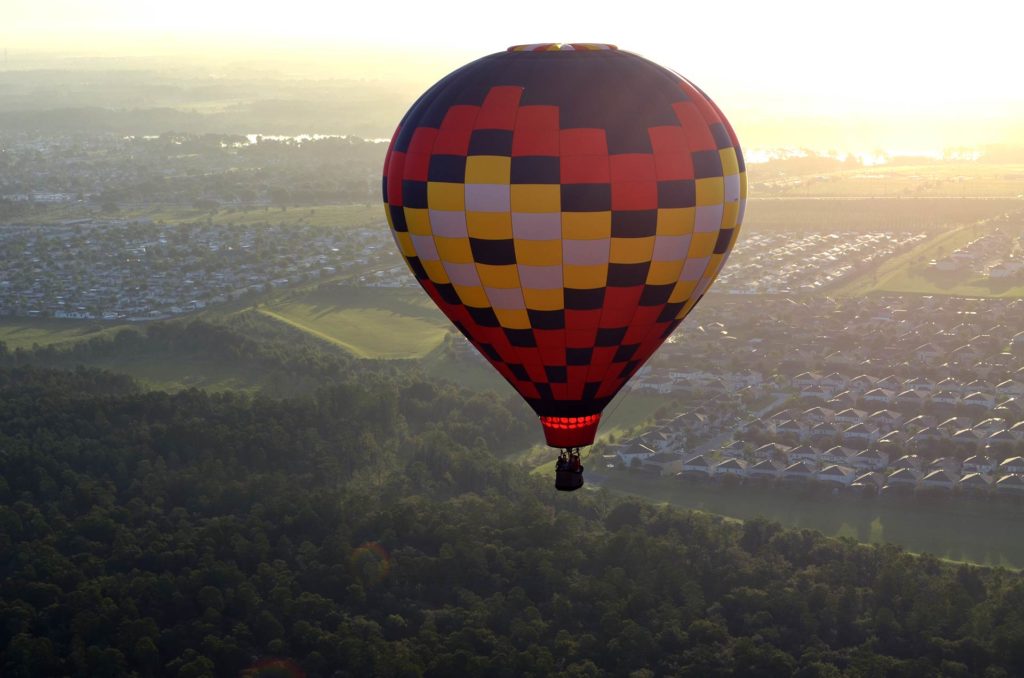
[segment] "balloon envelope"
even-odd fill
[[[558,448],[592,444],[602,410],[700,300],[724,264],[742,223],[746,190],[745,165],[735,133],[714,103],[685,78],[634,54],[606,45],[524,45],[478,59],[445,77],[418,99],[402,120],[387,153],[384,170],[384,201],[395,240],[416,279],[451,321],[540,415],[548,443]]]

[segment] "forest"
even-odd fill
[[[794,530],[763,520],[737,522],[618,498],[606,492],[555,493],[549,479],[530,476],[500,459],[505,450],[521,442],[527,419],[514,403],[425,378],[415,370],[339,356],[239,321],[237,325],[200,322],[160,325],[67,349],[0,350],[0,621],[0,672],[5,676],[286,676],[605,676],[1024,676],[1024,583],[1016,572],[979,568]],[[199,349],[303,380],[307,389],[257,394],[145,391],[127,377],[75,365],[87,354],[114,350],[158,356]]]

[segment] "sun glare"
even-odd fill
[[[650,58],[692,79],[732,112],[738,126],[760,146],[781,135],[785,143],[868,145],[873,143],[940,150],[945,146],[1024,142],[1024,93],[1017,85],[1016,28],[1024,17],[1024,5],[988,0],[973,3],[969,12],[947,9],[933,3],[865,1],[855,7],[806,2],[665,5],[649,1],[631,2],[555,3],[525,0],[481,14],[480,5],[467,2],[423,3],[401,0],[384,5],[296,0],[287,4],[185,0],[173,4],[116,0],[83,3],[71,0],[8,0],[0,26],[0,39],[9,51],[87,51],[97,54],[184,54],[212,59],[258,59],[268,63],[300,63],[324,76],[407,82],[421,89],[458,65],[513,44],[549,41],[610,42]]]

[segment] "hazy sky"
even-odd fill
[[[285,56],[317,61],[340,77],[403,78],[426,86],[444,73],[473,58],[516,44],[550,41],[610,42],[653,59],[691,78],[721,105],[742,135],[753,136],[759,145],[804,143],[818,147],[919,150],[997,142],[1024,143],[1024,94],[1020,34],[1024,27],[1024,4],[1015,0],[975,0],[969,3],[860,0],[843,4],[795,1],[721,2],[710,0],[671,3],[630,0],[585,3],[533,0],[502,2],[386,1],[278,2],[199,0],[0,0],[0,42],[11,50],[55,50],[96,54],[163,53],[220,47],[224,54],[256,50],[269,59]]]

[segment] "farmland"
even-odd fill
[[[379,288],[358,288],[333,285],[305,293],[299,293],[259,307],[261,313],[305,331],[344,348],[360,358],[421,358],[439,346],[448,330],[447,321],[419,289]]]

